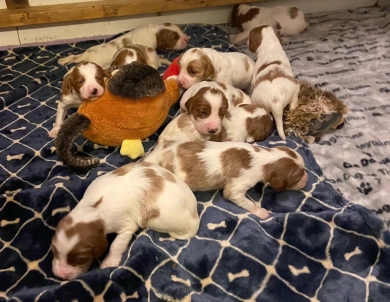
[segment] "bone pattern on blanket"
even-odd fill
[[[219,191],[197,193],[198,211],[201,218],[200,230],[195,238],[186,242],[173,241],[170,237],[147,229],[139,232],[123,255],[119,266],[111,269],[97,270],[98,263],[93,263],[91,271],[70,282],[59,281],[51,272],[50,241],[58,221],[76,205],[90,182],[98,176],[131,161],[120,156],[117,149],[97,145],[81,139],[77,141],[77,149],[101,159],[103,164],[86,174],[75,174],[58,162],[47,134],[52,125],[62,77],[68,68],[57,65],[58,54],[68,49],[80,52],[97,41],[87,43],[28,49],[18,49],[2,52],[0,57],[1,75],[4,80],[0,93],[0,145],[0,174],[1,178],[0,213],[1,226],[0,231],[0,301],[53,301],[57,299],[82,301],[106,299],[122,301],[156,300],[160,299],[206,301],[220,299],[232,301],[265,300],[271,298],[277,301],[365,301],[366,297],[373,301],[385,301],[388,294],[388,237],[381,235],[381,226],[376,216],[365,208],[349,204],[327,183],[307,144],[297,139],[287,138],[285,143],[274,135],[260,144],[267,147],[286,146],[294,149],[303,157],[309,178],[307,191],[299,192],[277,192],[260,184],[248,191],[247,197],[276,215],[262,223],[254,216],[224,199]],[[190,47],[204,45],[227,51],[236,50],[228,43],[226,34],[218,27],[189,25],[184,27],[184,31],[191,36]],[[153,135],[144,143],[147,150],[155,144],[158,135]],[[180,53],[164,51],[164,56],[171,60]],[[180,108],[174,107],[167,122]]]

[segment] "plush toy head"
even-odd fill
[[[336,97],[332,92],[323,90],[306,82],[300,82],[300,92],[298,98],[298,106],[295,110],[291,111],[286,106],[283,118],[285,133],[299,137],[311,143],[318,139],[324,134],[335,130],[343,124],[344,116],[347,112],[347,108],[345,104]]]
[[[83,168],[88,169],[98,165],[99,159],[76,156],[70,151],[75,139],[81,134],[92,142],[108,146],[125,146],[125,150],[121,150],[121,154],[128,155],[133,158],[143,155],[143,148],[140,140],[148,137],[156,131],[164,122],[172,105],[179,100],[179,87],[175,79],[163,81],[158,72],[152,67],[136,62],[127,65],[123,66],[113,74],[106,84],[107,88],[104,94],[95,101],[86,101],[81,104],[77,112],[65,120],[59,131],[55,144],[58,156],[69,166],[73,168]]]

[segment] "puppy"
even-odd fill
[[[287,189],[299,190],[305,187],[308,177],[304,167],[304,161],[298,153],[287,147],[264,148],[241,142],[206,142],[202,141],[186,142],[179,142],[165,141],[156,145],[152,152],[145,157],[144,161],[158,164],[169,170],[183,180],[194,191],[204,191],[224,188],[223,193],[225,198],[263,219],[268,217],[269,213],[263,208],[257,206],[245,196],[248,189],[260,182],[266,183],[278,191]]]
[[[159,57],[155,49],[141,45],[137,44],[132,44],[125,47],[120,48],[115,54],[112,59],[111,63],[110,68],[117,68],[121,66],[129,64],[135,61],[140,62],[138,63],[146,64],[156,69],[157,69],[162,65],[168,65],[171,63],[167,60]]]
[[[196,83],[205,80],[210,80],[232,85],[233,86],[248,91],[250,86],[253,70],[255,64],[253,60],[243,53],[235,52],[219,52],[210,48],[193,48],[186,51],[182,56],[179,62],[180,64],[180,72],[177,79],[180,86],[187,89]]]
[[[64,120],[68,110],[71,108],[78,108],[82,101],[83,101],[96,99],[104,93],[105,89],[104,77],[108,77],[108,79],[111,75],[108,71],[104,71],[99,65],[89,62],[84,62],[72,67],[64,77],[63,79],[62,86],[61,97],[58,104],[55,123],[52,129],[49,133],[49,137],[56,138],[58,131]]]
[[[267,111],[258,105],[250,104],[243,104],[236,107],[232,107],[229,111],[229,115],[224,118],[222,122],[223,130],[223,135],[220,141],[245,142],[251,143],[254,142],[260,142],[264,140],[272,133],[273,127],[273,118]]]
[[[250,32],[248,43],[248,48],[257,55],[257,59],[254,74],[253,74],[251,98],[253,103],[261,106],[273,115],[278,133],[281,138],[285,139],[283,124],[283,110],[288,104],[291,111],[296,109],[298,105],[298,96],[300,88],[299,82],[294,77],[293,72],[288,58],[283,49],[275,32],[271,26],[261,26],[254,29]]]
[[[219,135],[222,129],[222,121],[229,108],[243,104],[251,104],[252,102],[249,96],[242,91],[230,85],[216,82],[211,82],[203,81],[195,84],[185,91],[180,101],[181,112],[187,112],[190,116],[196,130],[202,135]]]
[[[169,23],[165,23],[163,24],[148,24],[137,28],[109,42],[96,45],[88,49],[83,54],[72,55],[59,59],[58,63],[62,65],[73,62],[81,62],[86,61],[93,62],[99,65],[104,69],[109,68],[114,55],[120,48],[128,46],[132,44],[138,44],[155,49],[164,50],[181,50],[188,46],[189,37],[182,32],[177,25]]]
[[[264,25],[271,25],[277,33],[282,36],[296,35],[303,31],[308,25],[303,11],[295,7],[284,6],[266,7],[259,7],[246,4],[238,4],[233,7],[231,18],[231,26],[240,30],[241,32],[237,34],[233,34],[229,36],[230,42],[234,44],[238,44],[245,43],[248,38],[250,32],[253,28]]]
[[[167,141],[183,142],[192,141],[214,141],[221,142],[225,141],[242,142],[246,142],[263,141],[271,134],[273,126],[273,118],[264,109],[256,105],[250,104],[244,104],[237,107],[231,107],[229,114],[224,117],[222,121],[222,129],[219,135],[202,135],[197,131],[191,118],[188,113],[183,113],[175,118],[164,128],[163,132],[159,135],[158,142]]]
[[[199,217],[197,211],[197,202],[193,193],[185,183],[172,173],[159,166],[144,162],[128,164],[95,179],[87,189],[83,197],[74,209],[59,222],[54,235],[51,246],[54,256],[52,263],[53,274],[64,279],[72,279],[87,271],[93,260],[100,258],[107,248],[106,234],[117,233],[108,254],[101,264],[101,268],[117,266],[134,233],[140,228],[149,228],[161,232],[167,232],[173,237],[179,239],[188,239],[196,235],[199,225]]]

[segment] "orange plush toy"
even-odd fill
[[[65,120],[59,131],[55,144],[58,157],[67,165],[75,169],[89,169],[98,165],[100,161],[96,158],[83,157],[72,154],[71,149],[76,138],[81,134],[91,141],[102,145],[113,146],[121,146],[121,154],[134,159],[144,154],[144,149],[141,140],[147,138],[156,131],[164,122],[172,105],[176,103],[180,97],[179,86],[174,78],[163,81],[158,72],[152,67],[136,62],[123,66],[118,70],[114,72],[112,77],[107,81],[105,93],[95,101],[86,101],[81,104],[78,111]]]

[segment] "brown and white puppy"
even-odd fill
[[[160,165],[169,170],[183,180],[194,191],[204,191],[224,188],[223,196],[236,204],[263,219],[269,216],[268,211],[256,205],[246,197],[246,191],[260,182],[265,183],[279,191],[288,189],[293,190],[299,190],[304,188],[307,182],[308,176],[305,170],[303,158],[291,148],[283,147],[265,148],[241,142],[213,142],[207,141],[182,142],[162,141],[142,160]]]
[[[245,43],[248,38],[250,31],[254,28],[264,25],[271,25],[279,35],[284,36],[296,35],[303,31],[308,25],[303,11],[295,7],[286,6],[262,7],[253,6],[246,4],[238,4],[233,7],[231,18],[231,23],[232,27],[239,29],[241,32],[237,34],[232,34],[229,38],[231,43],[236,44]]]
[[[216,82],[203,81],[195,84],[185,91],[180,101],[181,112],[187,112],[190,116],[197,131],[202,135],[219,135],[222,129],[222,121],[227,112],[230,107],[237,106],[241,104],[251,104],[252,102],[249,96],[242,91],[230,85]]]
[[[257,55],[257,59],[253,76],[251,98],[253,103],[261,106],[273,115],[276,125],[277,132],[282,139],[286,139],[283,127],[283,110],[289,103],[289,108],[292,112],[298,105],[298,96],[300,89],[299,83],[295,78],[288,58],[284,51],[274,30],[271,26],[261,26],[251,30],[248,42],[248,48]]]
[[[59,129],[63,122],[67,113],[70,108],[78,108],[83,101],[96,99],[104,93],[105,89],[104,77],[110,77],[111,75],[108,71],[104,71],[99,65],[89,62],[84,62],[72,67],[64,77],[63,79],[62,86],[61,97],[58,103],[55,123],[52,129],[49,133],[49,137],[55,138]]]
[[[180,86],[187,89],[196,83],[206,80],[216,81],[221,83],[228,84],[240,89],[249,90],[254,66],[255,65],[254,61],[245,54],[237,52],[219,52],[211,48],[193,48],[186,51],[182,56],[179,62],[180,64],[180,72],[177,79]]]
[[[165,141],[185,142],[192,141],[214,141],[221,142],[225,141],[242,142],[259,142],[264,140],[271,134],[273,126],[273,120],[270,114],[266,112],[263,108],[253,104],[244,104],[237,107],[230,107],[229,112],[222,120],[222,130],[219,135],[201,135],[196,129],[192,119],[188,113],[183,113],[176,117],[167,125],[159,136],[158,143]]]
[[[175,175],[160,166],[144,162],[128,164],[95,179],[88,187],[83,197],[74,209],[58,223],[51,245],[54,256],[52,264],[53,274],[64,279],[72,279],[88,270],[93,260],[101,257],[107,248],[106,234],[113,233],[117,234],[111,246],[108,254],[101,264],[101,268],[117,266],[134,233],[140,228],[150,228],[157,231],[169,233],[173,237],[179,239],[188,239],[196,235],[200,220],[197,211],[197,202],[193,193],[187,185]]]
[[[144,64],[146,64],[156,69],[157,69],[162,65],[168,65],[171,63],[167,59],[161,58],[158,55],[155,49],[141,45],[137,44],[132,44],[125,47],[120,48],[115,54],[112,59],[111,63],[110,68],[114,67],[118,67],[129,64],[135,61]]]
[[[83,53],[75,55],[70,55],[64,58],[59,59],[58,63],[62,65],[73,62],[81,62],[86,61],[93,62],[99,65],[104,69],[107,69],[110,65],[114,54],[121,48],[133,44],[138,44],[155,49],[164,50],[181,50],[188,46],[189,37],[182,32],[178,26],[170,23],[165,23],[163,24],[148,24],[137,28],[109,42],[100,44],[89,48]]]

